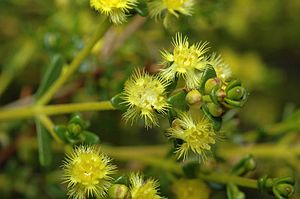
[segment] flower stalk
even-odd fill
[[[0,113],[0,121],[4,121],[16,119],[21,119],[28,118],[41,115],[41,114],[48,115],[56,115],[69,113],[87,111],[95,111],[112,110],[116,109],[111,105],[110,101],[102,101],[98,102],[92,102],[80,103],[66,104],[54,105],[40,106],[36,105],[32,106],[15,108],[6,109],[2,109]]]

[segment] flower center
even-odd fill
[[[103,167],[102,169],[103,164],[101,158],[96,155],[92,154],[82,154],[74,160],[73,169],[72,167],[72,172],[74,175],[74,177],[78,183],[80,183],[84,185],[98,184],[99,180],[100,179],[104,177]]]
[[[140,79],[136,81],[137,91],[135,94],[133,93],[135,99],[134,102],[135,105],[143,109],[143,110],[150,111],[154,108],[155,109],[159,109],[164,103],[164,97],[162,96],[164,91],[164,88],[159,81],[147,79]]]
[[[198,54],[197,50],[193,46],[189,48],[189,47],[185,45],[186,46],[179,46],[174,49],[174,62],[176,63],[177,67],[177,71],[180,73],[186,73],[187,71],[188,70],[194,68],[198,61]]]

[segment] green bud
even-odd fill
[[[274,195],[278,198],[282,197],[285,198],[289,198],[293,195],[295,190],[294,191],[294,186],[289,184],[280,184],[275,187],[274,187],[273,191]]]
[[[198,90],[192,90],[188,92],[185,99],[189,106],[200,108],[202,104],[202,96]]]
[[[217,117],[223,116],[221,115],[223,114],[225,110],[219,105],[217,105],[213,103],[207,103],[207,106],[208,110],[212,116]]]
[[[227,195],[228,199],[245,199],[245,194],[239,190],[237,186],[234,184],[230,182],[229,184],[228,182],[227,189]]]
[[[216,78],[210,78],[212,79],[208,79],[205,84],[204,91],[205,89],[205,94],[210,94],[214,87],[217,86],[219,88],[221,87],[222,83],[222,82],[220,79]]]
[[[255,169],[256,167],[256,163],[252,156],[251,155],[247,155],[247,156],[240,160],[235,166],[232,171],[233,174],[241,176],[246,174],[246,173]]]
[[[72,124],[68,124],[67,128],[69,132],[70,132],[74,135],[77,135],[81,133],[83,129],[82,129],[80,125],[75,123],[70,123]]]
[[[108,191],[109,196],[113,199],[130,199],[131,197],[131,195],[128,187],[122,184],[115,184],[111,186]]]
[[[242,99],[246,92],[246,90],[242,87],[240,86],[236,86],[238,87],[235,87],[227,92],[227,97],[230,99],[234,100],[238,100]]]
[[[294,185],[294,179],[291,177],[276,178],[270,179],[272,178],[267,178],[267,176],[264,176],[258,180],[258,188],[263,191],[266,191],[270,193],[273,193],[276,198],[280,199],[291,198],[294,193],[295,190]]]

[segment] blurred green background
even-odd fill
[[[232,68],[234,76],[240,78],[250,93],[246,106],[239,111],[239,118],[234,125],[243,131],[263,127],[281,120],[287,111],[291,111],[300,105],[300,0],[199,0],[195,7],[193,16],[180,18],[171,22],[168,28],[163,27],[162,22],[137,16],[131,17],[126,24],[111,28],[80,67],[79,71],[63,88],[55,97],[52,103],[83,102],[108,99],[122,90],[123,83],[135,68],[145,66],[148,71],[154,71],[161,60],[160,49],[171,49],[171,39],[177,31],[186,34],[192,42],[209,41],[212,51],[222,55],[224,60]],[[13,106],[32,102],[34,94],[39,85],[42,75],[54,55],[62,54],[66,63],[70,62],[95,30],[101,16],[90,8],[88,0],[0,0],[0,83],[0,106]],[[59,169],[63,155],[59,149],[55,150],[54,162],[50,168],[41,168],[38,163],[34,125],[32,120],[0,123],[0,188],[1,198],[40,198],[41,194],[45,198],[66,198],[64,188],[60,183],[60,173]],[[159,129],[145,131],[141,123],[133,127],[122,124],[120,112],[97,113],[97,112],[83,114],[90,122],[90,130],[99,134],[103,142],[113,145],[144,145],[168,142],[161,133],[157,133]],[[68,121],[68,115],[53,117],[54,121],[61,123]],[[163,122],[161,129],[167,128],[167,123]],[[223,198],[222,193],[218,198]]]

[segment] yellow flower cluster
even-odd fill
[[[192,13],[192,8],[194,4],[194,0],[154,0],[149,3],[149,5],[150,15],[154,17],[160,17],[164,11],[169,11],[167,12],[177,17],[179,17],[179,14],[187,15],[191,15]]]
[[[216,135],[214,131],[212,123],[208,119],[204,118],[195,120],[188,113],[180,112],[177,119],[173,121],[172,127],[167,130],[170,138],[179,139],[183,141],[183,142],[176,151],[178,158],[186,159],[189,152],[192,152],[196,154],[201,155],[201,157],[205,158],[207,152],[211,150],[211,145],[215,144]]]
[[[165,51],[162,52],[163,59],[165,64],[170,66],[162,70],[161,75],[168,80],[173,80],[177,76],[181,76],[185,79],[187,88],[189,90],[193,89],[198,88],[202,70],[206,67],[207,63],[206,59],[205,54],[208,50],[207,46],[207,42],[192,44],[194,45],[189,45],[188,38],[186,37],[183,38],[179,32],[172,41],[174,49],[172,53]]]
[[[139,174],[132,173],[134,174],[131,174],[129,180],[130,178],[131,190],[131,198],[134,199],[163,199],[163,197],[159,196],[158,193],[158,189],[159,185],[158,182],[152,179],[148,179],[146,182]]]
[[[110,163],[110,159],[101,152],[100,148],[95,146],[89,147],[83,146],[79,146],[73,150],[71,154],[68,155],[64,163],[64,174],[63,178],[65,183],[68,183],[68,195],[73,198],[78,199],[84,199],[90,197],[94,197],[98,198],[104,196],[107,190],[111,183],[109,182],[113,179],[109,176],[114,173],[116,167]]]
[[[123,95],[124,101],[128,106],[128,110],[124,113],[124,117],[125,121],[130,121],[131,124],[139,118],[143,119],[146,127],[151,127],[154,125],[158,126],[158,120],[156,112],[164,114],[169,106],[167,102],[166,95],[165,93],[168,82],[160,77],[158,76],[152,76],[145,72],[136,70],[133,75],[125,84]]]
[[[127,14],[130,9],[134,8],[137,2],[137,0],[90,0],[90,3],[91,7],[105,15],[109,17],[112,22],[116,24],[120,24],[126,21]]]
[[[213,66],[217,74],[217,77],[224,81],[225,83],[228,79],[229,81],[232,76],[232,72],[231,69],[228,65],[224,63],[222,58],[221,56],[216,54],[217,53],[213,53],[209,58],[208,56],[207,63]]]

